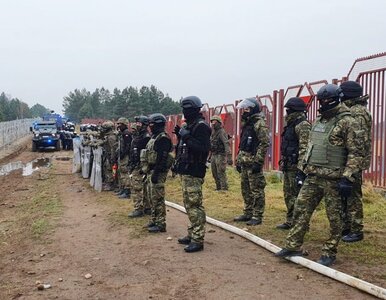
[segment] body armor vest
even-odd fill
[[[347,159],[347,151],[344,147],[332,145],[329,141],[330,136],[332,131],[339,120],[343,117],[347,115],[352,115],[348,112],[344,112],[337,115],[329,120],[325,124],[318,121],[313,125],[310,134],[310,144],[308,150],[307,157],[307,161],[308,165],[322,167],[335,170],[344,167],[346,163]]]
[[[242,151],[255,155],[258,147],[259,143],[256,133],[254,129],[254,125],[252,124],[246,124],[243,128],[241,133],[239,150]]]
[[[284,163],[288,163],[292,165],[296,164],[298,163],[299,147],[299,140],[296,134],[295,127],[302,122],[306,120],[306,118],[304,117],[295,120],[286,126],[282,134],[281,149],[281,155],[283,159]]]
[[[140,160],[140,156],[141,150],[146,148],[146,145],[150,137],[146,130],[144,131],[139,133],[139,135],[134,135],[133,138],[130,149],[130,162],[135,166],[139,165]]]
[[[146,146],[146,160],[149,167],[151,170],[155,166],[157,159],[157,152],[155,149],[155,145],[158,140],[164,137],[165,137],[170,140],[170,138],[166,132],[160,132],[156,137],[152,137],[149,141]],[[166,166],[167,171],[172,165],[174,160],[174,159],[171,153],[172,149],[169,149]]]

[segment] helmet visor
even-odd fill
[[[256,103],[255,103],[249,99],[245,99],[243,100],[238,104],[236,108],[239,109],[241,109],[252,108],[256,106]]]

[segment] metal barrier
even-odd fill
[[[15,120],[11,121],[3,122],[0,123],[0,150],[1,150],[8,145],[17,140],[29,134],[29,129],[32,125],[34,119],[18,119],[20,120]]]

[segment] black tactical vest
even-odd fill
[[[150,136],[147,131],[143,131],[138,134],[140,135],[134,135],[133,138],[130,149],[130,161],[133,165],[137,165],[140,161],[140,154],[141,150],[146,148],[146,145],[150,139]]]
[[[281,146],[281,156],[285,163],[293,164],[297,164],[298,162],[299,146],[299,140],[296,134],[295,127],[302,122],[306,120],[305,116],[304,118],[299,118],[295,120],[289,124],[285,127],[284,128],[282,135]]]
[[[254,124],[247,123],[244,126],[241,133],[239,150],[242,151],[250,153],[255,156],[259,142],[256,133],[254,129]]]

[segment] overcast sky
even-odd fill
[[[345,77],[356,58],[386,51],[386,0],[326,0],[322,1],[310,0],[159,0],[0,0],[1,7],[0,28],[0,90],[29,104],[39,103],[58,112],[62,110],[63,97],[76,88],[85,88],[92,91],[103,86],[111,90],[115,87],[154,85],[177,101],[182,96],[196,95],[212,106],[255,95],[271,94],[273,90],[317,80]]]

